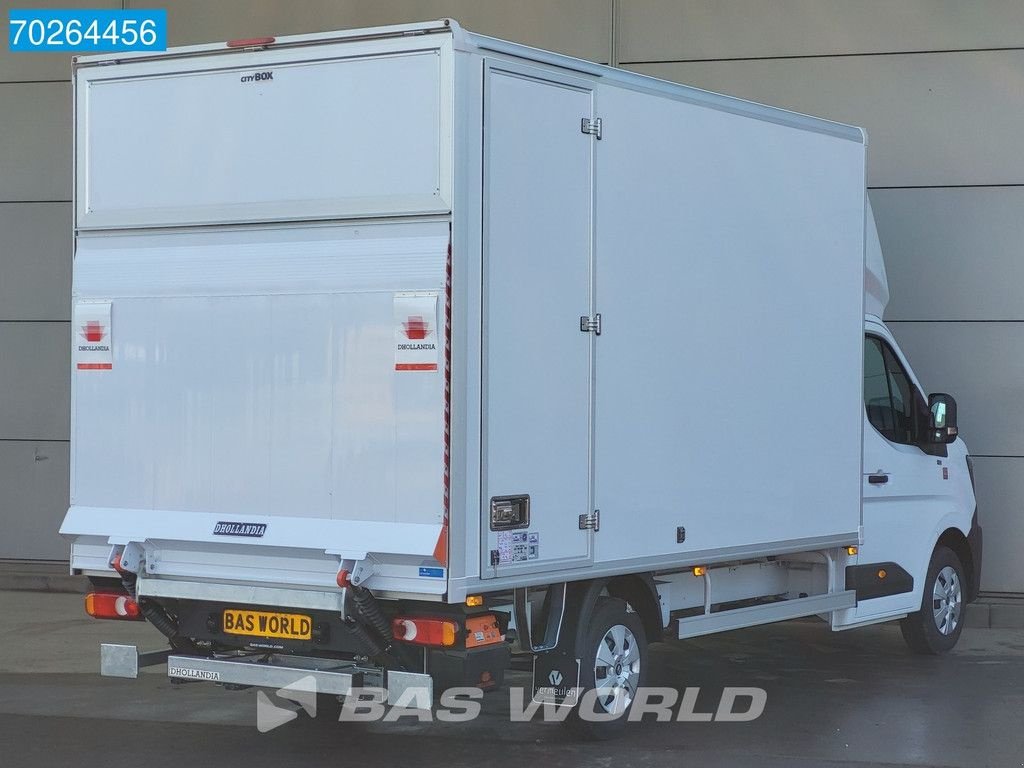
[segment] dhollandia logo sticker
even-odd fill
[[[112,347],[111,302],[80,302],[75,305],[74,320],[74,359],[77,370],[112,370]]]
[[[437,319],[438,294],[434,293],[403,293],[394,295],[395,371],[438,371],[439,345]]]
[[[263,537],[267,529],[267,525],[262,523],[237,522],[227,521],[219,521],[215,524],[212,535],[229,536],[258,537]]]

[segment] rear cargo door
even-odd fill
[[[486,68],[484,136],[484,457],[482,484],[482,577],[487,578],[577,566],[592,558],[592,533],[579,524],[591,510],[591,431],[593,334],[581,332],[581,317],[592,311],[592,136],[581,133],[581,120],[593,117],[593,94],[587,83],[550,78],[550,74],[493,63]]]
[[[164,231],[79,237],[74,279],[75,339],[73,394],[71,507],[62,530],[81,549],[93,541],[106,556],[110,543],[138,542],[147,545],[147,573],[152,576],[267,581],[334,588],[339,559],[398,556],[428,566],[443,524],[444,495],[444,289],[449,232],[446,221],[407,223]],[[430,566],[431,587],[444,585]]]

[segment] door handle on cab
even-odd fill
[[[888,482],[889,478],[888,474],[881,473],[869,474],[868,479],[869,484],[884,484]]]

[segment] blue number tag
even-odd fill
[[[167,46],[167,12],[162,9],[130,10],[79,10],[11,9],[9,13],[9,49],[13,52],[55,52],[72,53],[143,51],[164,51]]]

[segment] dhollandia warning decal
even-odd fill
[[[77,370],[112,370],[111,302],[80,302],[75,305],[74,320],[74,359]]]
[[[402,293],[394,295],[395,350],[395,371],[437,371],[439,358],[437,324],[437,311],[438,295],[434,293]]]

